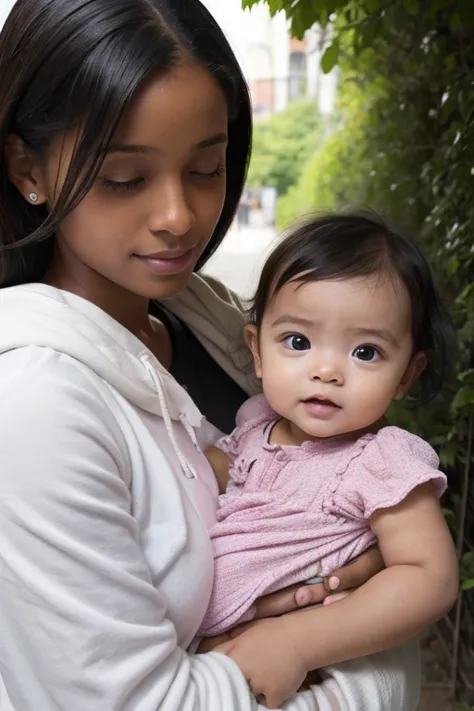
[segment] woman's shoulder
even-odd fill
[[[79,361],[67,354],[42,345],[29,345],[7,351],[0,354],[0,388],[8,390],[4,393],[10,397],[24,396],[26,391],[47,389],[50,393],[64,393],[73,392],[77,394],[77,383],[87,390],[96,390],[98,386],[98,379],[89,368]]]
[[[73,358],[50,349],[37,346],[28,346],[0,355],[0,471],[0,485],[4,494],[9,495],[14,491],[30,489],[45,491],[48,487],[69,486],[66,479],[76,477],[79,468],[85,480],[90,472],[98,471],[103,463],[107,463],[108,471],[127,478],[129,457],[119,420],[107,401],[107,394],[98,377]],[[10,475],[15,472],[14,480]]]
[[[200,274],[194,274],[190,282],[193,288],[193,289],[201,291],[201,293],[208,292],[206,293],[212,292],[222,301],[228,305],[236,307],[241,313],[244,309],[242,301],[238,294],[225,285],[221,280],[208,274]]]
[[[40,422],[43,429],[69,426],[74,429],[80,419],[92,412],[94,417],[105,428],[116,422],[106,401],[107,396],[105,384],[87,366],[68,355],[42,346],[30,345],[0,354],[0,399],[2,406],[0,413],[0,422],[8,423],[14,436],[24,437],[29,427],[37,427]],[[12,423],[16,423],[16,430]]]

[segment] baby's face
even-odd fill
[[[364,429],[377,422],[386,412],[392,400],[402,398],[424,366],[424,354],[413,355],[410,299],[402,284],[388,277],[378,276],[341,281],[326,281],[286,284],[269,303],[261,326],[257,346],[254,338],[254,352],[257,374],[262,378],[263,390],[272,408],[291,423],[297,438],[328,437]]]

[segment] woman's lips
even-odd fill
[[[172,252],[166,252],[143,256],[139,255],[134,256],[148,267],[156,274],[168,275],[171,274],[178,274],[187,269],[193,262],[195,255],[195,246],[186,251],[173,254]]]

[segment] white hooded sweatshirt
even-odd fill
[[[208,531],[215,521],[217,485],[201,449],[209,432],[191,399],[139,340],[105,313],[82,298],[41,284],[0,290],[0,711],[254,711],[259,708],[236,664],[221,654],[194,655],[186,652],[204,615],[211,589],[214,565]],[[416,645],[328,669],[326,681],[312,692],[298,695],[285,706],[286,711],[330,711],[329,696],[336,696],[341,711],[415,711],[418,701],[419,669]],[[168,304],[185,319],[229,374],[240,371],[237,347],[226,360],[225,338],[231,338],[225,292],[211,296],[212,285],[195,276],[186,295]],[[207,329],[203,302],[192,316],[197,291],[206,301],[220,300],[211,313],[226,312],[226,330],[214,320]],[[237,376],[249,392],[255,387],[251,376]],[[242,317],[228,298],[235,323]]]

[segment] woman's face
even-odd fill
[[[49,280],[57,286],[81,293],[94,291],[113,286],[143,297],[161,299],[175,294],[183,288],[213,233],[222,211],[226,189],[225,175],[228,116],[226,100],[218,84],[205,69],[196,64],[186,64],[173,69],[166,77],[149,81],[142,89],[121,123],[108,152],[95,184],[81,203],[61,225],[57,235],[57,252]],[[63,182],[74,143],[73,135],[54,148],[40,170],[45,200],[51,205]]]

